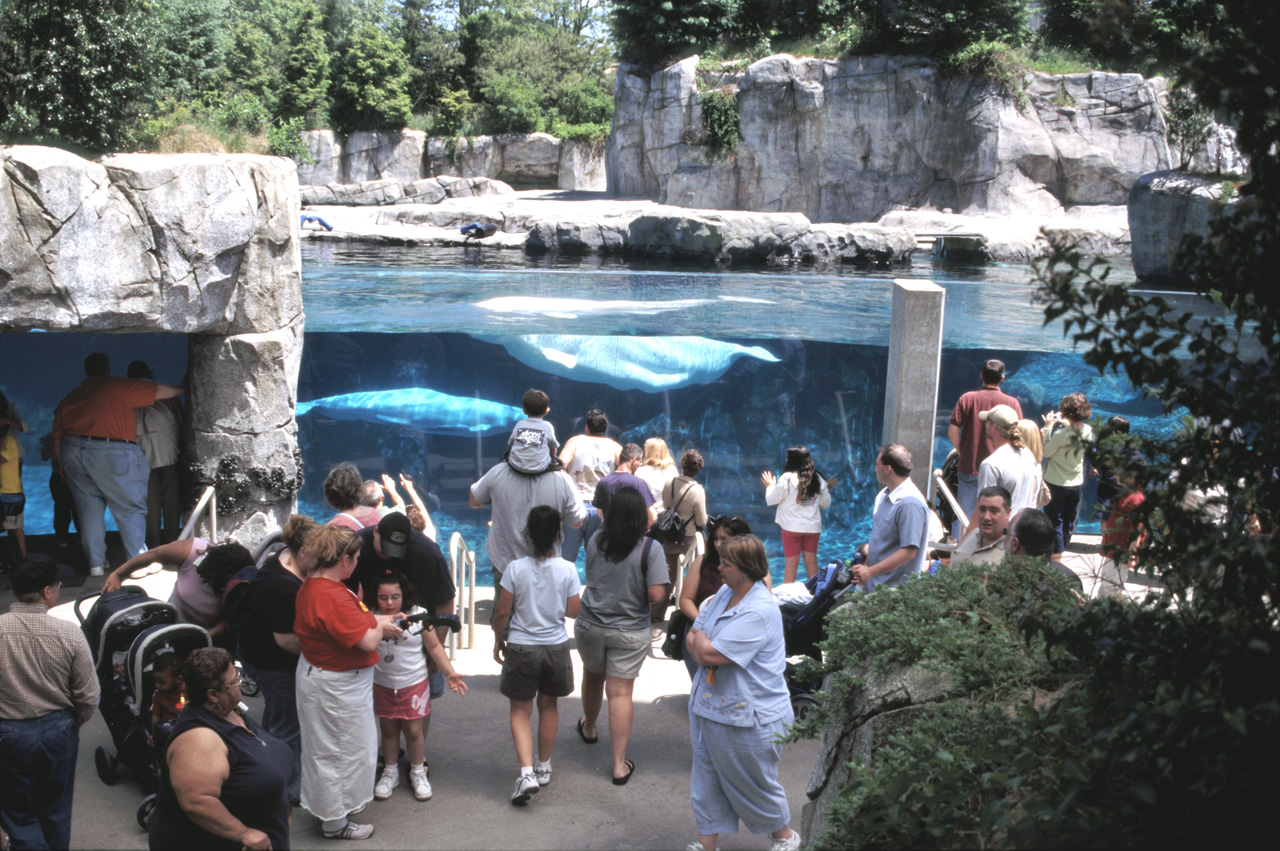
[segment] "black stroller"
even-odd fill
[[[184,657],[197,648],[212,646],[208,633],[201,626],[178,623],[176,610],[170,603],[150,598],[141,587],[127,585],[106,594],[95,591],[78,597],[74,608],[92,652],[101,692],[99,708],[117,749],[115,755],[101,745],[95,752],[95,766],[101,781],[108,785],[115,783],[117,766],[124,764],[148,793],[156,791],[159,763],[171,724],[160,725],[161,729],[149,731],[150,708],[155,686],[149,665],[160,653],[177,652]],[[82,612],[83,602],[98,597],[86,617]],[[148,742],[149,733],[154,733],[154,749]]]
[[[799,665],[789,660],[794,657],[805,656],[822,662],[822,654],[817,645],[828,637],[825,622],[827,615],[851,588],[850,568],[861,561],[861,555],[849,562],[832,561],[804,583],[814,597],[804,605],[785,603],[780,606],[783,619],[783,631],[787,656],[786,677],[795,719],[800,721],[817,702],[813,694],[821,687],[821,682],[809,680],[799,674]]]

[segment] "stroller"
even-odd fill
[[[117,766],[125,765],[149,794],[156,789],[159,765],[171,726],[169,722],[149,731],[150,708],[155,686],[149,664],[159,653],[176,652],[184,656],[198,648],[213,645],[209,635],[201,626],[178,623],[176,609],[169,603],[153,599],[140,587],[127,585],[106,594],[95,591],[80,596],[73,607],[92,652],[101,692],[99,709],[110,732],[116,749],[115,755],[100,745],[95,752],[95,768],[104,785],[115,783]],[[97,597],[87,616],[81,612],[84,602]],[[155,747],[147,742],[151,732]]]
[[[804,605],[785,603],[781,605],[785,646],[788,659],[785,673],[795,718],[800,721],[818,702],[813,695],[821,687],[821,682],[801,677],[798,664],[791,661],[793,657],[806,656],[821,662],[823,658],[818,646],[827,636],[825,621],[827,615],[852,587],[850,568],[863,560],[859,555],[849,562],[832,561],[804,583],[814,597]]]

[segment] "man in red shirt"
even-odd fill
[[[997,448],[977,415],[999,405],[1008,405],[1022,418],[1020,402],[998,389],[1005,376],[1005,364],[997,359],[989,359],[984,362],[981,372],[982,387],[978,390],[967,392],[960,397],[950,417],[948,432],[950,441],[959,451],[958,483],[956,496],[962,510],[962,516],[968,518],[973,514],[977,499],[977,484],[979,465]],[[952,532],[955,537],[960,538],[958,519]]]
[[[147,380],[109,377],[110,365],[106,353],[92,353],[85,360],[86,379],[60,402],[56,410],[52,434],[54,463],[70,489],[75,502],[82,547],[92,576],[102,576],[107,569],[104,510],[109,507],[120,531],[128,559],[146,552],[145,532],[150,464],[136,442],[137,431],[136,410],[185,392],[182,386],[162,384]]]

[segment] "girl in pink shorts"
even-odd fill
[[[410,781],[416,800],[430,800],[432,793],[425,764],[423,719],[430,713],[427,659],[428,653],[445,674],[449,689],[465,696],[466,686],[461,675],[454,670],[433,628],[419,621],[408,625],[398,638],[381,640],[378,649],[380,659],[375,667],[373,688],[374,714],[378,718],[385,766],[375,785],[374,795],[377,800],[386,800],[400,781],[398,754],[402,734],[410,765]],[[403,576],[393,573],[380,580],[377,591],[377,602],[382,615],[421,614],[425,610],[412,604],[412,588]]]
[[[784,583],[796,582],[799,561],[803,555],[807,577],[817,574],[817,546],[822,528],[821,510],[829,507],[831,501],[830,488],[837,482],[836,478],[825,479],[816,471],[808,447],[798,446],[788,448],[785,467],[781,477],[775,477],[771,471],[764,471],[761,478],[766,487],[765,496],[767,505],[777,505],[776,521],[781,528],[784,553]]]

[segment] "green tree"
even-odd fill
[[[289,36],[290,49],[284,65],[282,86],[277,111],[283,118],[301,118],[322,116],[327,108],[330,85],[330,56],[318,9],[311,3],[300,8],[291,25]]]
[[[229,89],[242,91],[254,95],[274,113],[279,105],[279,99],[284,83],[282,52],[267,32],[257,25],[247,20],[241,20],[234,24],[231,31],[226,66],[226,85]]]
[[[157,87],[156,96],[165,98],[189,100],[205,92],[220,88],[226,81],[226,65],[230,43],[231,11],[230,0],[167,0],[156,6],[154,47],[156,64],[161,81]]]
[[[613,28],[620,58],[643,66],[660,67],[675,59],[705,50],[730,29],[738,8],[738,0],[615,0],[613,11]]]
[[[413,112],[421,112],[439,103],[445,93],[459,87],[462,56],[458,49],[456,32],[438,23],[441,12],[434,0],[403,0],[400,9],[400,33],[410,71],[408,88]]]
[[[407,62],[400,45],[381,27],[367,23],[357,27],[341,57],[335,77],[331,115],[335,129],[348,133],[353,131],[404,127],[411,118],[411,105],[407,91],[409,75]]]
[[[142,113],[152,67],[148,20],[143,0],[0,0],[0,136],[12,141],[21,139],[46,144],[71,144],[98,152],[127,148]]]

